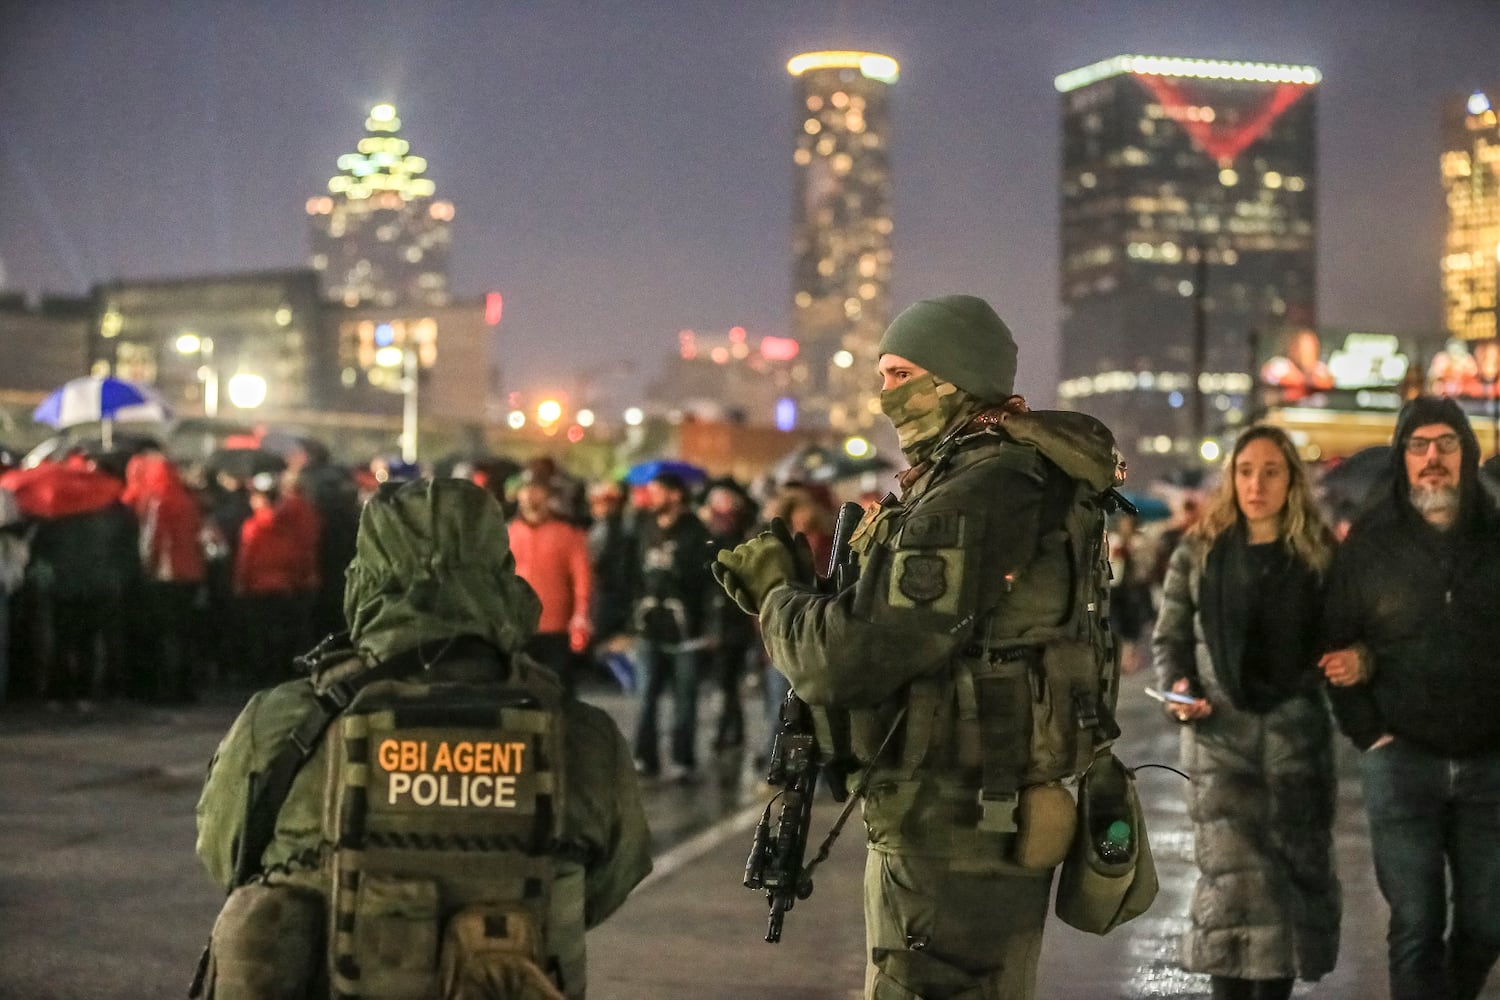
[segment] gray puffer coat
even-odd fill
[[[1187,791],[1188,811],[1194,827],[1196,861],[1200,871],[1191,906],[1191,925],[1182,942],[1181,961],[1187,970],[1246,979],[1319,978],[1336,965],[1342,896],[1333,863],[1331,830],[1336,788],[1329,714],[1320,692],[1295,694],[1262,715],[1237,708],[1221,683],[1206,641],[1199,606],[1205,543],[1190,535],[1174,551],[1165,580],[1161,609],[1152,639],[1155,666],[1164,688],[1185,675],[1214,707],[1211,716],[1183,727],[1181,761],[1192,780]]]

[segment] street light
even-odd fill
[[[242,409],[254,409],[263,404],[267,396],[267,383],[263,377],[255,374],[242,372],[234,375],[228,380],[227,390],[230,401],[235,407]]]
[[[203,395],[204,413],[207,418],[217,417],[219,386],[219,375],[213,363],[213,339],[185,331],[175,342],[175,348],[178,353],[184,355],[197,355],[200,363],[195,376],[203,385]]]

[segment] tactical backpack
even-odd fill
[[[329,784],[324,833],[332,848],[329,965],[331,996],[351,1000],[451,1000],[561,998],[544,968],[555,853],[563,814],[563,719],[557,702],[526,688],[474,683],[432,683],[420,678],[371,683],[348,705],[329,741]]]
[[[1038,454],[1058,467],[1072,482],[1064,513],[1039,540],[1037,557],[1007,582],[1007,595],[981,625],[982,656],[960,668],[972,679],[974,705],[983,778],[981,827],[1009,833],[1019,822],[1022,856],[1037,845],[1027,843],[1025,795],[1052,795],[1057,804],[1041,807],[1048,814],[1064,807],[1059,783],[1082,776],[1120,734],[1114,716],[1119,684],[1119,650],[1108,623],[1110,580],[1105,519],[1120,499],[1117,493],[1117,457],[1109,430],[1091,416],[1068,412],[1046,412],[1012,416],[1004,422],[1005,448]],[[1030,575],[1066,568],[1068,598],[1064,615],[1048,621],[1026,602]],[[1066,847],[1065,841],[1048,845],[1037,859],[1039,868],[1056,864]],[[1030,733],[1027,743],[1013,739],[1016,732]]]
[[[316,710],[306,716],[264,772],[253,775],[234,887],[217,922],[197,980],[215,1000],[290,1000],[321,996],[356,1000],[564,1000],[547,950],[554,875],[565,802],[563,694],[560,687],[540,682],[450,680],[384,663],[318,691]],[[327,761],[322,800],[322,852],[273,878],[258,863],[297,772],[317,754]]]

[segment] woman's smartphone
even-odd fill
[[[1145,691],[1147,695],[1161,702],[1190,705],[1194,704],[1198,700],[1193,696],[1170,691],[1166,691],[1147,687]]]

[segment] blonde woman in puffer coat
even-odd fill
[[[1305,471],[1290,440],[1279,429],[1257,425],[1241,434],[1228,458],[1217,493],[1171,557],[1152,641],[1155,664],[1162,687],[1194,697],[1192,704],[1169,704],[1166,711],[1182,725],[1182,763],[1192,778],[1187,795],[1199,876],[1193,896],[1190,928],[1182,941],[1181,960],[1186,969],[1211,975],[1214,1000],[1286,1000],[1296,979],[1316,980],[1335,967],[1342,902],[1333,860],[1331,831],[1336,788],[1330,719],[1321,691],[1317,644],[1323,577],[1331,557],[1332,538],[1316,511]]]

